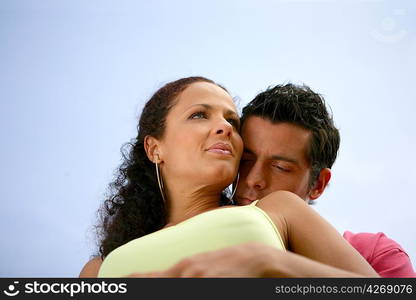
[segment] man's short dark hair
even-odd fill
[[[314,186],[322,168],[331,168],[336,159],[340,141],[339,131],[335,126],[331,115],[327,110],[324,99],[321,95],[314,92],[306,85],[297,85],[289,83],[284,85],[278,85],[271,87],[257,95],[252,101],[243,108],[242,115],[242,123],[250,117],[255,116],[268,120],[275,124],[284,122],[296,125],[311,131],[311,137],[307,154],[311,168],[310,179],[310,187]]]

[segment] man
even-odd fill
[[[285,190],[293,192],[308,202],[316,200],[323,193],[331,178],[331,168],[336,158],[340,141],[339,132],[335,127],[333,121],[326,108],[323,98],[307,87],[302,87],[288,84],[283,86],[279,85],[260,94],[243,109],[243,124],[242,133],[245,149],[240,166],[240,181],[237,193],[237,202],[241,205],[249,204],[256,199],[260,199],[273,191],[280,190]],[[410,259],[398,244],[381,233],[373,234],[368,233],[354,234],[347,231],[343,235],[362,255],[382,277],[406,277],[414,274]]]
[[[270,88],[256,96],[243,110],[242,121],[242,135],[245,147],[240,167],[240,178],[235,197],[238,205],[246,205],[277,190],[284,190],[293,192],[309,203],[320,197],[331,179],[331,168],[336,158],[340,141],[339,132],[335,127],[331,116],[326,109],[324,99],[307,87],[288,84]],[[215,277],[229,274],[236,277],[251,276],[267,276],[274,273],[269,263],[273,258],[272,253],[276,250],[264,245],[247,244],[193,256],[179,263],[162,275],[171,276],[190,275]],[[369,263],[381,277],[416,277],[410,261],[406,253],[398,244],[381,233],[374,234],[368,233],[353,234],[347,231],[343,236]],[[293,272],[293,276],[304,276],[305,274]]]

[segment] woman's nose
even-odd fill
[[[228,122],[225,120],[218,122],[215,129],[215,133],[219,135],[223,135],[229,137],[231,136],[232,130],[232,125]]]

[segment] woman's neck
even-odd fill
[[[214,191],[210,191],[205,188],[203,189],[196,189],[191,193],[189,187],[185,187],[182,191],[178,189],[166,191],[167,198],[168,220],[168,226],[177,224],[183,221],[199,214],[219,207],[219,203],[221,195],[221,191],[216,190]]]

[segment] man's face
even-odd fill
[[[244,144],[244,151],[240,165],[240,178],[236,193],[236,200],[238,205],[245,205],[263,197],[274,191],[281,190],[289,191],[294,193],[306,200],[308,197],[310,173],[310,166],[307,157],[307,151],[311,133],[307,130],[298,126],[288,123],[280,123],[274,124],[267,120],[262,118],[253,116],[248,118],[244,123],[242,130],[242,136]]]

